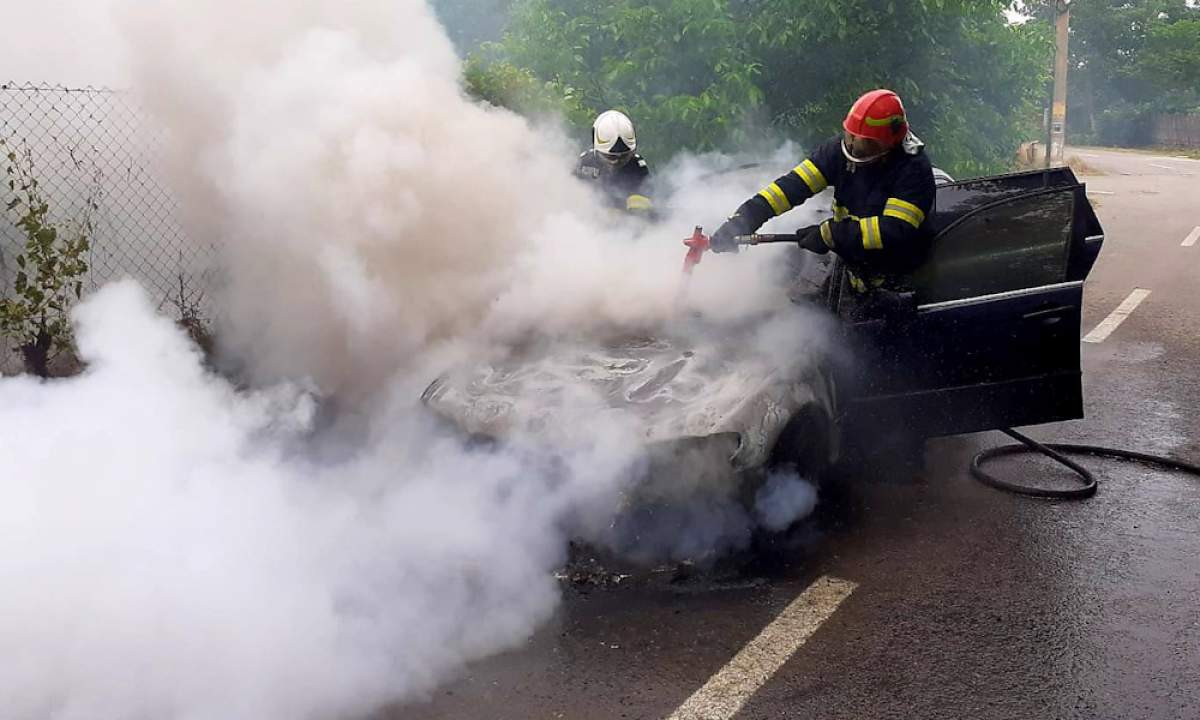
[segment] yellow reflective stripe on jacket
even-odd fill
[[[626,210],[633,211],[643,211],[653,209],[652,201],[646,196],[638,194],[631,194],[626,201]]]
[[[868,218],[863,218],[858,221],[859,222],[863,245],[864,249],[870,250],[875,249],[882,249],[883,245],[878,216],[873,216]]]
[[[838,204],[835,199],[832,207],[833,209],[835,221],[840,221],[848,219],[859,221],[859,217],[849,212],[848,208]]]
[[[913,204],[895,197],[887,199],[883,215],[896,218],[907,222],[915,228],[919,228],[925,218],[925,214],[920,208]]]
[[[791,209],[792,205],[784,192],[776,182],[771,184],[757,194],[767,200],[775,214],[779,215]]]
[[[828,187],[828,183],[819,169],[810,159],[806,159],[792,170],[800,177],[815,195]]]
[[[825,220],[819,225],[820,234],[823,241],[830,249],[834,248],[832,233],[832,231],[829,220]]]
[[[860,278],[853,272],[848,270],[847,273],[851,287],[856,291],[863,294],[869,290],[881,287],[884,283],[883,278],[870,278],[866,281]]]

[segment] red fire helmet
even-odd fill
[[[852,106],[843,123],[844,129],[853,135],[872,139],[881,143],[888,148],[894,147],[901,142],[908,132],[908,125],[904,108],[899,96],[890,90],[876,89],[862,95]]]

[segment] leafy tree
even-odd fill
[[[431,0],[431,4],[442,24],[446,27],[447,33],[461,53],[468,54],[478,49],[482,44],[499,39],[511,5],[514,0]]]
[[[485,61],[478,55],[474,55],[464,63],[463,80],[467,90],[474,97],[496,106],[509,108],[528,116],[559,116],[573,126],[582,127],[591,122],[590,112],[576,91],[556,80],[541,80],[529,70],[501,60]]]
[[[1195,24],[1200,23],[1200,6],[1187,0],[1073,0],[1071,7],[1070,66],[1068,101],[1068,121],[1073,135],[1119,145],[1147,143],[1148,117],[1155,112],[1189,112],[1200,106],[1200,45]],[[1020,4],[1042,21],[1052,16],[1053,0],[1039,0]]]
[[[1042,25],[1014,26],[1006,21],[1001,0],[810,0],[620,0],[608,4],[581,0],[516,0],[506,36],[474,70],[480,75],[512,73],[500,60],[546,81],[589,115],[614,106],[634,117],[644,146],[663,156],[684,149],[702,151],[746,143],[771,128],[773,140],[785,136],[808,144],[836,133],[848,105],[865,89],[883,85],[903,94],[915,125],[939,164],[957,174],[978,174],[1007,167],[1017,145],[1032,132],[1046,83],[1051,51],[1048,32]]]
[[[864,89],[883,86],[896,90],[903,97],[916,132],[927,142],[934,161],[956,175],[969,176],[1007,169],[1017,146],[1035,130],[1040,102],[1048,77],[1051,52],[1050,36],[1044,27],[1011,25],[1004,16],[1005,3],[964,0],[915,0],[891,2],[860,0],[797,3],[785,0],[758,3],[748,19],[753,28],[754,53],[765,67],[763,86],[776,123],[790,136],[810,141],[836,133],[846,109]]]
[[[755,80],[760,68],[748,55],[740,38],[740,27],[722,3],[709,0],[621,0],[611,3],[596,3],[589,0],[518,0],[501,52],[514,63],[573,92],[591,116],[607,108],[620,108],[635,118],[643,143],[665,154],[687,147],[696,150],[713,149],[734,136],[763,98]]]
[[[1168,24],[1157,25],[1149,30],[1144,53],[1139,58],[1134,70],[1146,80],[1146,87],[1153,92],[1158,99],[1157,107],[1163,110],[1185,112],[1200,112],[1200,13],[1196,13],[1197,17]]]

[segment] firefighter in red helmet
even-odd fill
[[[752,233],[768,220],[787,211],[829,187],[833,188],[833,218],[797,232],[800,246],[819,254],[833,250],[846,264],[853,288],[862,292],[874,287],[902,285],[902,277],[916,268],[928,250],[932,236],[931,219],[935,195],[934,171],[919,139],[911,132],[901,99],[892,91],[880,89],[863,94],[852,106],[843,123],[843,136],[826,141],[801,163],[742,204],[711,238],[711,248],[718,252],[737,250],[735,237]]]

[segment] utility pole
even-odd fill
[[[1063,162],[1066,132],[1067,81],[1069,58],[1068,44],[1069,34],[1070,0],[1055,0],[1055,20],[1056,44],[1053,93],[1049,123],[1049,134],[1046,152],[1046,163],[1048,167],[1052,161]]]

